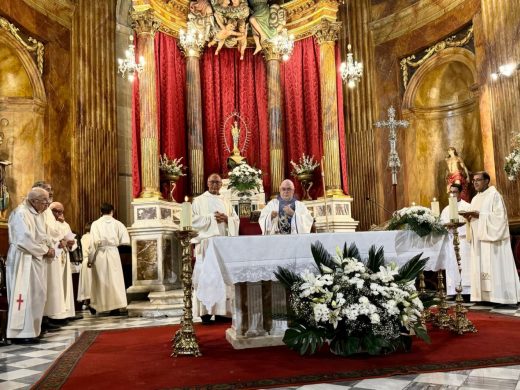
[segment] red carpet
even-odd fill
[[[171,339],[177,327],[172,326],[106,331],[87,331],[54,364],[35,387],[41,389],[55,389],[61,386],[65,389],[160,389],[187,388],[224,389],[279,387],[306,383],[344,381],[370,377],[376,377],[423,372],[455,370],[490,366],[520,364],[520,320],[512,317],[472,312],[469,317],[480,331],[476,334],[456,335],[447,331],[434,330],[430,332],[432,344],[428,345],[415,337],[411,353],[399,353],[378,357],[361,356],[354,358],[341,358],[324,351],[316,355],[303,357],[283,346],[279,347],[235,350],[225,341],[224,332],[229,325],[197,326],[196,330],[203,357],[171,357]]]

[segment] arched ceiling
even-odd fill
[[[294,35],[296,39],[302,39],[308,36],[312,35],[312,29],[323,20],[336,21],[336,15],[338,10],[338,6],[343,3],[343,0],[293,0],[282,5],[287,11],[288,20],[286,26],[290,33]],[[161,30],[172,35],[177,36],[180,29],[186,27],[186,24],[188,12],[189,0],[133,0],[133,12],[138,13],[153,9],[157,19],[161,20]]]

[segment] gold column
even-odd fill
[[[340,157],[339,152],[339,135],[336,82],[335,43],[338,37],[341,26],[341,22],[334,22],[324,19],[314,30],[314,35],[320,47],[320,80],[322,120],[323,132],[323,141],[325,165],[325,186],[327,196],[344,196],[341,184]]]
[[[350,37],[346,28],[342,29],[339,44],[343,57],[347,51],[347,45],[351,42],[355,58],[364,64],[364,74],[354,89],[343,87],[344,97],[343,105],[345,116],[345,122],[347,157],[347,164],[349,168],[349,192],[352,197],[363,203],[359,203],[352,210],[353,218],[360,222],[359,226],[360,230],[368,230],[372,224],[376,224],[385,219],[383,210],[376,205],[383,202],[376,183],[382,182],[377,176],[381,174],[377,168],[376,141],[376,131],[372,126],[374,115],[373,94],[372,81],[374,57],[371,34],[369,29],[371,0],[349,0],[349,15]],[[346,7],[340,7],[338,19],[345,26],[347,22],[347,16]],[[367,196],[373,201],[366,201]]]
[[[116,0],[97,2],[89,0],[78,0],[75,6],[72,29],[72,83],[74,102],[73,118],[74,122],[74,137],[72,141],[72,172],[70,176],[72,191],[74,213],[76,220],[72,223],[82,231],[86,223],[99,218],[99,207],[102,202],[111,202],[117,209],[118,197],[118,174],[116,112],[116,74],[115,51]]]
[[[520,131],[520,115],[518,109],[520,98],[520,70],[509,77],[502,77],[494,82],[489,75],[497,71],[501,65],[520,61],[520,31],[518,27],[520,18],[520,1],[505,1],[481,0],[481,17],[482,29],[475,28],[475,46],[477,58],[477,71],[479,75],[480,95],[480,111],[482,135],[484,150],[484,168],[488,171],[503,195],[508,213],[510,223],[518,224],[520,220],[520,205],[518,198],[520,191],[520,181],[510,182],[507,178],[504,169],[504,162],[511,149],[511,142],[513,134]]]
[[[280,70],[281,55],[276,51],[270,42],[263,41],[263,54],[266,62],[267,72],[268,105],[269,125],[270,166],[271,182],[271,196],[274,197],[279,191],[279,187],[284,178],[284,170],[285,164],[284,159],[283,124],[282,101]]]
[[[157,118],[156,75],[154,48],[154,37],[160,23],[155,19],[153,10],[148,10],[144,12],[136,12],[132,14],[133,23],[133,27],[137,34],[137,41],[138,57],[142,56],[144,59],[144,68],[139,75],[139,94],[140,116],[141,146],[141,180],[142,190],[139,198],[152,198],[161,199],[159,176],[159,132]]]
[[[188,43],[184,48],[181,44],[181,49],[186,57],[187,113],[188,135],[189,165],[189,171],[191,174],[191,181],[190,183],[191,195],[196,196],[202,194],[205,188],[204,175],[203,135],[202,130],[202,112],[201,91],[200,68],[199,59],[203,50],[203,41],[199,45],[196,41]]]

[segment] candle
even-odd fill
[[[451,222],[455,222],[459,220],[458,211],[457,198],[452,193],[449,198],[449,218]]]
[[[182,230],[188,230],[191,228],[192,224],[192,206],[190,202],[188,201],[188,197],[185,197],[185,201],[182,203],[181,208],[181,213],[180,226]]]
[[[431,203],[431,207],[432,213],[435,217],[439,217],[440,213],[440,209],[439,200],[438,202],[436,198],[433,198],[433,200]]]
[[[413,202],[411,204],[412,207],[416,206],[416,204],[417,203]]]

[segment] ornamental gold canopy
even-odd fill
[[[286,27],[289,33],[293,35],[296,40],[302,39],[311,36],[316,28],[323,20],[336,21],[339,4],[343,4],[343,0],[294,0],[281,5],[287,12],[287,22]],[[132,13],[141,13],[150,10],[154,10],[154,17],[160,21],[160,30],[168,34],[178,37],[180,29],[187,29],[187,17],[189,10],[190,0],[133,0],[132,5]]]

